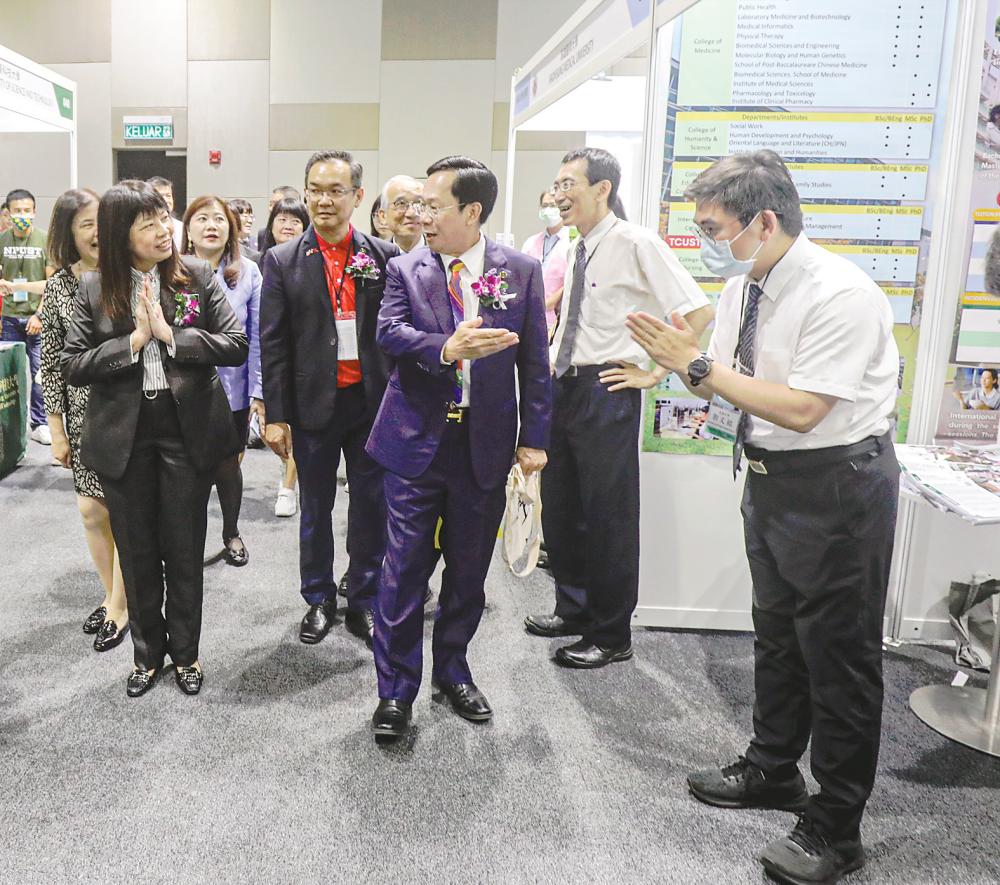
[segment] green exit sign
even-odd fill
[[[125,140],[146,140],[169,141],[174,140],[172,118],[127,118],[123,120]]]

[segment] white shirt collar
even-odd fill
[[[786,252],[773,267],[764,279],[763,292],[771,301],[775,301],[789,282],[797,276],[802,264],[807,260],[809,240],[804,233],[800,233]]]
[[[619,219],[613,212],[609,212],[595,227],[584,236],[584,240],[588,255],[592,253],[604,237],[611,229]]]
[[[482,232],[478,241],[458,258],[473,277],[477,278],[483,275],[485,259],[485,251],[486,241]],[[455,260],[456,256],[439,253],[446,273],[448,272],[451,262]]]
[[[419,239],[410,250],[403,250],[401,245],[396,240],[394,235],[390,242],[396,244],[404,253],[408,251],[413,251],[416,249],[426,245],[425,235],[421,234]]]

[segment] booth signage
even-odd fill
[[[168,116],[153,117],[145,116],[123,116],[124,139],[128,141],[150,140],[161,141],[172,141],[174,136],[172,117]]]
[[[72,129],[75,108],[73,91],[61,85],[32,72],[10,60],[0,57],[0,105],[38,120],[50,123],[62,129]]]

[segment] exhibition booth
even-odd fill
[[[41,133],[54,134],[63,142],[70,186],[75,187],[77,182],[76,83],[0,45],[0,166],[11,169],[19,160],[19,153],[26,145],[15,136]],[[28,364],[23,343],[0,345],[0,477],[11,471],[24,456],[27,442],[26,430],[28,390]]]
[[[964,447],[998,444],[1000,411],[973,409],[971,392],[1000,361],[999,300],[985,291],[982,263],[1000,216],[1000,0],[893,4],[706,0],[588,0],[512,78],[505,229],[522,238],[513,183],[536,177],[538,133],[576,133],[579,142],[609,149],[623,165],[622,196],[630,219],[657,229],[709,296],[716,298],[722,286],[701,263],[692,206],[684,201],[685,185],[719,156],[771,147],[785,158],[801,194],[806,235],[864,269],[883,289],[892,307],[901,359],[895,439],[914,447],[942,446],[925,455],[954,469]],[[732,482],[729,442],[711,436],[703,423],[707,404],[671,378],[647,394],[641,436],[641,573],[636,625],[729,630],[751,629],[751,585],[743,549],[740,482]],[[915,467],[901,501],[885,631],[888,641],[953,639],[948,610],[949,585],[978,572],[1000,574],[996,524],[1000,519],[1000,458],[983,462],[967,483],[968,507],[929,493]],[[548,158],[549,183],[558,171],[558,159]]]

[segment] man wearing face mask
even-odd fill
[[[26,344],[31,377],[30,423],[32,439],[44,445],[51,445],[51,437],[47,423],[41,384],[38,379],[41,359],[41,315],[45,283],[54,272],[46,256],[46,233],[34,228],[35,198],[28,190],[16,189],[7,194],[3,207],[9,216],[12,227],[0,234],[0,294],[2,298],[2,341],[20,341]]]
[[[616,157],[601,148],[581,148],[565,155],[553,189],[563,223],[575,225],[580,233],[565,279],[560,321],[549,353],[554,375],[552,442],[542,488],[543,531],[555,585],[554,612],[527,616],[524,627],[534,635],[551,637],[579,635],[581,639],[556,650],[556,662],[569,668],[592,669],[632,658],[631,619],[638,597],[639,549],[639,472],[638,439],[643,388],[651,388],[667,375],[663,369],[647,370],[648,356],[630,339],[625,323],[629,311],[646,310],[664,318],[679,310],[697,330],[705,329],[713,314],[707,298],[656,232],[624,220],[618,214],[621,171]]]
[[[707,353],[700,353],[698,338],[676,314],[672,326],[642,313],[629,317],[631,334],[660,366],[679,373],[691,390],[713,401],[709,424],[730,428],[734,442],[734,477],[744,451],[750,468],[742,502],[746,546],[753,583],[753,617],[756,630],[754,732],[748,748],[731,765],[690,774],[689,789],[698,800],[724,808],[765,807],[802,812],[792,833],[768,846],[759,858],[767,870],[785,882],[832,882],[865,864],[859,826],[874,781],[879,745],[883,689],[881,655],[882,622],[893,546],[899,472],[889,432],[897,387],[898,359],[891,308],[881,289],[852,263],[812,243],[803,233],[798,195],[785,164],[773,151],[720,159],[694,181],[684,196],[695,204],[704,264],[728,280],[721,294],[716,324]],[[797,764],[811,738],[811,767],[821,791],[810,799]]]
[[[563,225],[560,213],[556,203],[555,196],[549,188],[540,195],[538,218],[545,225],[542,231],[528,238],[522,246],[521,251],[542,262],[546,302],[546,319],[550,340],[555,328],[558,308],[563,292],[563,283],[568,262],[570,249],[569,229]]]

